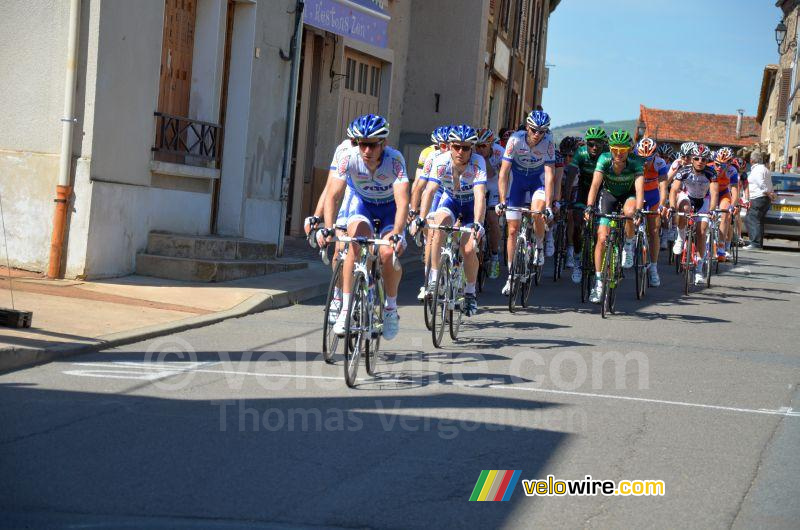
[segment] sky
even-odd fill
[[[749,117],[756,114],[764,65],[779,61],[774,29],[783,16],[773,0],[562,0],[550,18],[547,49],[547,63],[551,64],[548,87],[544,90],[542,106],[550,114],[553,126],[593,119],[612,121],[638,118],[640,104],[655,108],[725,114],[735,114],[740,107]]]

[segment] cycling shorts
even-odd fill
[[[365,222],[371,227],[374,234],[375,230],[372,220],[376,219],[380,221],[380,236],[392,231],[394,227],[395,218],[397,211],[396,204],[392,202],[379,204],[366,202],[359,194],[353,193],[347,210],[346,223],[347,227],[356,222]]]
[[[446,193],[443,194],[436,211],[437,214],[444,212],[451,218],[453,223],[457,220],[459,215],[461,215],[461,226],[466,227],[472,226],[474,222],[474,201],[464,202],[456,201]]]
[[[625,203],[630,199],[635,199],[635,196],[630,193],[627,193],[620,196],[614,196],[605,189],[601,189],[598,205],[598,209],[601,214],[608,215],[621,211]],[[599,226],[607,226],[610,224],[610,220],[606,218],[599,218]]]
[[[432,220],[434,217],[440,203],[443,192],[442,192],[441,187],[435,194],[432,202],[431,207],[426,217],[426,219]]]
[[[695,213],[708,213],[710,205],[710,197],[707,196],[703,198],[696,198],[690,197],[686,192],[682,191],[678,194],[677,201],[679,205],[685,201],[690,201],[692,207]]]
[[[644,197],[644,201],[645,209],[651,211],[656,211],[660,200],[660,193],[658,189],[645,192]]]

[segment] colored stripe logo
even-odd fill
[[[483,470],[481,473],[470,497],[469,501],[509,501],[514,490],[521,476],[521,470]]]

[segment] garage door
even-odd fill
[[[381,61],[348,49],[345,53],[346,62],[345,67],[346,78],[343,93],[342,111],[340,115],[340,132],[342,139],[348,124],[357,117],[369,113],[378,114],[379,103],[381,68]]]

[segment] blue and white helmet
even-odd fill
[[[355,137],[354,127],[356,120],[353,120],[348,126],[346,132],[346,134],[347,138],[353,140]]]
[[[433,131],[431,135],[431,141],[436,144],[445,143],[448,141],[447,139],[449,131],[449,126],[440,126]]]
[[[465,124],[452,126],[448,134],[448,142],[460,142],[473,144],[477,142],[477,134],[474,128]]]
[[[378,115],[368,114],[357,118],[352,122],[351,126],[354,139],[379,138],[386,138],[389,133],[389,125],[385,118]]]
[[[530,113],[527,118],[526,122],[528,126],[532,127],[543,128],[549,128],[551,123],[550,116],[546,112],[537,110]]]

